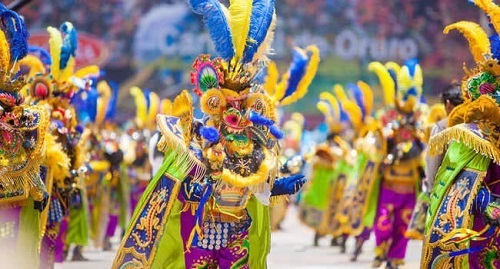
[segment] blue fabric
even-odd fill
[[[275,181],[273,187],[271,191],[271,196],[286,195],[290,195],[295,193],[305,184],[306,180],[305,176],[302,174],[297,174],[290,176],[281,178]]]

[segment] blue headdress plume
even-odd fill
[[[286,90],[282,100],[289,96],[295,92],[300,81],[305,74],[309,59],[306,54],[302,53],[299,49],[294,49],[293,54],[293,59],[289,71],[289,78]]]
[[[111,99],[109,100],[105,118],[107,120],[114,120],[116,113],[117,105],[118,101],[119,87],[117,83],[113,81],[108,81],[108,84],[112,90],[112,92]]]
[[[74,95],[71,101],[76,110],[79,121],[85,124],[92,122],[95,122],[97,113],[97,101],[99,97],[99,94],[95,86],[95,82],[89,90],[81,89]]]
[[[195,13],[203,16],[204,23],[209,32],[210,36],[213,41],[216,50],[220,57],[227,61],[229,61],[235,54],[235,50],[232,38],[230,27],[227,16],[227,8],[217,0],[191,0],[188,2]]]
[[[364,98],[364,95],[361,89],[356,84],[349,83],[346,87],[350,92],[353,98],[355,99],[356,103],[361,110],[363,119],[367,116],[366,113],[366,106]]]
[[[41,60],[44,65],[50,65],[52,64],[52,60],[50,55],[47,50],[41,47],[35,46],[29,46],[29,53],[37,54],[37,57]]]
[[[249,33],[245,50],[243,56],[243,62],[247,63],[252,61],[253,58],[259,47],[265,39],[272,22],[275,10],[274,0],[254,0],[252,10]]]
[[[2,27],[5,31],[7,40],[8,40],[10,46],[11,62],[12,63],[25,57],[28,53],[28,42],[29,34],[23,20],[19,16],[15,11],[9,10],[3,5],[0,4],[0,15],[2,22]]]
[[[146,107],[149,112],[149,109],[151,105],[151,97],[150,99],[151,90],[147,89],[144,89],[143,94],[144,92],[144,96],[146,100]]]
[[[61,48],[60,67],[61,71],[64,67],[65,69],[71,56],[75,57],[76,55],[77,43],[78,45],[77,38],[77,34],[75,28],[74,28],[72,23],[68,22],[64,22],[60,27],[60,29],[61,33],[65,34]]]

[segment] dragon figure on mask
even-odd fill
[[[284,135],[277,125],[276,105],[260,84],[252,83],[255,75],[264,65],[273,35],[275,20],[274,1],[231,1],[229,8],[215,0],[201,1],[189,1],[194,12],[202,15],[220,58],[212,58],[208,55],[201,55],[194,61],[191,79],[195,92],[199,97],[200,107],[205,116],[195,120],[192,99],[187,90],[183,91],[173,100],[172,115],[159,115],[156,120],[162,135],[157,146],[165,154],[162,166],[153,178],[145,191],[123,240],[114,262],[113,268],[125,268],[129,266],[152,268],[204,268],[208,267],[235,268],[265,268],[270,245],[269,205],[272,197],[296,193],[306,180],[300,173],[279,179],[279,147],[277,141]],[[289,82],[288,91],[296,91],[296,82]]]

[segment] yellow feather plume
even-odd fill
[[[0,31],[0,66],[1,70],[5,71],[9,71],[10,69],[10,47],[8,42],[3,31]]]
[[[56,80],[58,80],[61,74],[60,67],[59,68],[60,59],[60,55],[62,43],[62,36],[60,32],[57,28],[52,27],[48,27],[47,30],[50,36],[49,42],[50,52],[52,62],[51,67],[51,73]]]
[[[29,75],[27,75],[31,78],[35,77],[38,74],[45,74],[45,68],[43,64],[40,59],[33,55],[28,55],[19,61],[19,62],[21,66],[27,66],[30,68]]]
[[[479,63],[484,61],[484,55],[490,53],[490,42],[488,37],[486,33],[481,26],[473,22],[461,21],[456,23],[449,25],[443,30],[444,34],[448,34],[452,30],[456,30],[463,34],[468,41],[470,50],[473,55],[475,62]]]
[[[432,124],[437,122],[445,118],[446,118],[447,114],[446,113],[445,106],[442,104],[435,104],[431,106],[426,122],[428,124]]]
[[[109,85],[104,81],[102,81],[97,84],[97,90],[99,94],[99,97],[97,101],[97,105],[96,122],[98,124],[100,124],[104,121],[106,114],[109,102],[109,100],[111,97],[111,89]]]
[[[330,104],[329,108],[331,113],[331,116],[335,122],[340,122],[340,107],[339,103],[337,99],[332,93],[328,92],[324,92],[320,93],[320,100],[324,100],[328,102]]]
[[[343,110],[349,115],[349,118],[354,128],[354,129],[359,130],[361,127],[363,122],[362,121],[362,112],[355,102],[354,102],[347,97],[342,86],[338,84],[336,84],[333,89],[333,90],[337,97],[341,105]]]
[[[161,112],[159,113],[166,115],[171,115],[172,113],[172,103],[170,99],[162,99],[161,102]]]
[[[272,22],[271,23],[268,31],[264,40],[258,49],[255,55],[254,56],[253,61],[259,60],[263,61],[267,61],[269,60],[267,56],[268,55],[272,54],[273,49],[272,48],[272,44],[274,40],[275,31],[276,25],[276,14],[273,14]]]
[[[278,83],[279,77],[279,73],[275,62],[271,61],[270,61],[267,67],[267,74],[264,85],[264,88],[269,95],[273,96],[276,90],[276,87]]]
[[[484,11],[489,17],[497,33],[500,33],[500,7],[497,5],[491,0],[474,0],[474,3]]]
[[[280,81],[276,86],[275,92],[273,98],[276,102],[277,102],[282,99],[285,94],[287,86],[288,86],[289,73],[288,72],[283,75],[282,76]]]
[[[137,87],[133,87],[130,89],[130,93],[133,97],[135,102],[136,108],[136,122],[141,128],[147,121],[147,101],[142,90]]]
[[[244,50],[246,46],[249,31],[250,27],[250,21],[252,12],[253,0],[230,0],[229,12],[230,14],[230,27],[234,45],[235,49],[235,57],[237,61],[242,60]]]
[[[66,66],[64,69],[60,70],[61,71],[60,76],[58,79],[59,82],[66,82],[70,80],[73,75],[74,71],[75,63],[76,65],[75,60],[73,56],[70,56],[70,57]]]
[[[86,78],[91,76],[96,77],[98,77],[100,72],[100,68],[98,66],[94,65],[90,65],[82,68],[76,71],[73,75],[75,77],[82,78],[80,79]]]
[[[332,117],[333,113],[332,114],[331,106],[326,102],[328,101],[319,101],[316,106],[317,106],[318,110],[324,114],[326,122],[329,124],[333,124],[335,121]]]
[[[385,66],[388,70],[393,70],[396,74],[400,72],[401,66],[398,64],[394,62],[390,61],[386,63]]]
[[[305,72],[304,76],[299,83],[295,92],[291,95],[282,100],[281,105],[288,105],[304,97],[308,90],[308,88],[312,82],[316,74],[319,64],[320,60],[320,56],[318,47],[313,45],[306,48],[305,54],[310,51],[310,56],[309,63]]]
[[[384,92],[384,97],[385,105],[389,106],[393,106],[395,103],[395,83],[391,76],[386,67],[379,62],[371,62],[368,67],[369,71],[375,72],[378,77]]]
[[[149,98],[150,100],[150,105],[148,110],[148,114],[147,118],[148,122],[148,128],[153,129],[156,127],[156,117],[158,113],[160,102],[160,100],[158,96],[155,92],[150,92]]]
[[[60,143],[57,142],[55,136],[49,133],[49,134],[45,136],[46,151],[45,156],[45,163],[50,169],[55,181],[59,184],[63,184],[65,178],[70,177],[70,159],[64,151]]]
[[[359,87],[363,93],[364,100],[366,109],[366,115],[371,115],[373,108],[373,93],[371,87],[366,83],[362,81],[358,81],[357,84],[358,88]]]

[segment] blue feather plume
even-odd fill
[[[29,48],[28,44],[29,34],[26,26],[24,22],[17,13],[11,10],[7,10],[4,6],[1,10],[2,27],[6,32],[6,36],[8,40],[10,46],[11,62],[12,63],[25,57],[28,53]]]
[[[47,50],[41,47],[35,46],[29,46],[29,53],[31,53],[36,54],[39,59],[41,60],[44,65],[51,65],[52,61],[51,57]]]
[[[269,28],[272,22],[275,9],[275,0],[254,0],[252,7],[252,12],[250,20],[250,27],[246,47],[243,54],[243,62],[246,63],[251,62],[255,54],[267,35]]]
[[[297,89],[299,83],[305,74],[309,59],[306,54],[303,54],[299,49],[294,49],[293,54],[293,59],[289,71],[289,77],[287,87],[285,93],[283,97],[280,101],[293,94]]]
[[[418,60],[415,58],[404,61],[406,62],[403,64],[408,67],[410,76],[413,77],[415,74],[416,67],[418,64]]]
[[[191,0],[188,2],[195,13],[203,16],[204,23],[215,46],[215,48],[219,56],[228,62],[235,54],[235,50],[229,24],[223,9],[226,8],[217,0]]]
[[[284,136],[284,134],[282,130],[277,126],[276,125],[272,125],[269,129],[270,133],[277,139],[282,139]]]
[[[68,62],[71,56],[75,57],[76,56],[77,44],[77,34],[75,29],[72,24],[73,23],[68,22],[64,22],[60,27],[61,33],[65,34],[61,48],[60,66],[60,70],[66,68]]]
[[[117,105],[118,101],[119,87],[117,83],[113,81],[108,81],[108,84],[112,90],[112,92],[111,99],[109,100],[107,109],[105,117],[106,120],[114,120],[116,113]]]
[[[151,105],[151,100],[150,93],[151,95],[151,91],[152,90],[146,89],[144,91],[144,96],[146,100],[146,107],[149,112],[149,109]]]
[[[490,47],[493,58],[497,60],[500,60],[500,36],[496,33],[495,33],[489,37],[490,43]]]
[[[363,92],[356,84],[350,83],[348,84],[347,85],[347,89],[350,91],[356,102],[356,103],[361,110],[363,119],[366,117],[366,107]]]
[[[259,114],[253,111],[251,111],[249,116],[249,120],[256,125],[265,126],[270,126],[274,124],[274,121]]]
[[[200,129],[200,133],[202,137],[206,140],[211,143],[216,143],[219,139],[219,133],[217,129],[213,127],[206,127],[202,126]]]

